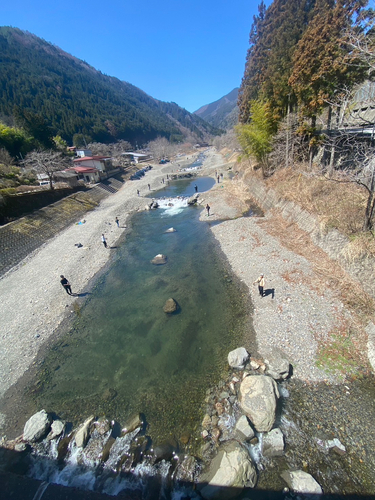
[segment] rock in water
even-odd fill
[[[309,474],[301,470],[295,471],[284,471],[281,476],[292,490],[299,493],[312,494],[322,494],[323,492],[321,487],[313,477]]]
[[[229,352],[228,357],[228,362],[229,364],[232,368],[243,369],[245,364],[248,360],[249,358],[249,354],[245,348],[241,347]]]
[[[52,422],[51,429],[51,430],[48,436],[47,437],[48,440],[51,440],[61,435],[64,431],[65,427],[65,423],[60,420],[55,420]]]
[[[178,231],[174,228],[172,227],[168,229],[164,232],[167,233],[171,233],[176,232]]]
[[[166,302],[163,308],[163,311],[168,314],[170,314],[174,312],[178,309],[178,305],[176,301],[173,298],[169,298]]]
[[[89,430],[91,425],[94,420],[94,416],[90,416],[76,432],[75,435],[75,440],[77,447],[81,447],[83,448],[86,444],[89,438]]]
[[[122,430],[121,436],[124,436],[128,433],[132,433],[135,429],[139,428],[139,429],[143,426],[143,421],[140,414],[138,413],[129,418],[125,424]]]
[[[43,409],[35,414],[26,422],[23,433],[23,437],[24,441],[31,442],[36,442],[46,434],[50,427],[51,420],[47,412]]]
[[[282,456],[284,453],[284,438],[283,434],[280,429],[276,428],[263,435],[263,441],[262,452],[263,456],[268,457]]]
[[[151,261],[151,263],[155,265],[161,265],[166,264],[167,260],[167,256],[166,256],[162,254],[157,254]]]
[[[196,204],[199,197],[199,193],[196,193],[196,194],[189,198],[187,202],[188,205],[192,205]]]
[[[242,415],[238,420],[235,427],[236,435],[237,438],[242,441],[250,441],[255,435],[255,434],[249,423],[249,422],[246,416]]]
[[[248,452],[241,444],[234,440],[231,440],[220,446],[217,454],[211,462],[207,471],[200,475],[199,480],[200,485],[198,488],[202,496],[207,500],[214,499],[226,500],[238,496],[244,487],[254,487],[256,483],[256,469]]]
[[[241,407],[244,412],[249,418],[258,432],[269,432],[274,424],[276,413],[276,402],[279,395],[276,383],[272,378],[264,375],[251,375],[244,378],[240,387],[240,395],[239,399]]]

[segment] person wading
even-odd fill
[[[261,274],[256,281],[253,282],[253,284],[259,283],[258,284],[258,288],[260,296],[263,297],[264,295],[264,289],[265,283],[264,274]]]

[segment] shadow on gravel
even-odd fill
[[[275,294],[275,290],[273,287],[272,289],[268,289],[264,290],[263,294],[263,298],[264,297],[271,295],[271,298],[274,299]]]

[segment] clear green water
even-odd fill
[[[116,260],[99,280],[86,304],[79,310],[73,326],[50,352],[38,377],[43,380],[43,388],[34,398],[38,408],[45,408],[74,423],[80,422],[91,413],[99,416],[104,415],[117,420],[123,425],[131,414],[138,411],[144,413],[149,424],[148,431],[156,442],[172,436],[178,438],[184,433],[192,433],[201,420],[201,409],[206,390],[218,381],[227,367],[227,353],[239,344],[246,313],[238,287],[228,277],[228,272],[218,255],[216,247],[207,225],[198,220],[200,209],[188,206],[173,215],[161,210],[137,214],[132,217],[125,243],[118,247]],[[168,316],[163,312],[164,302],[172,296],[181,307],[179,314]],[[159,252],[168,256],[167,265],[155,266],[149,262]],[[181,195],[186,190],[191,190],[191,181],[180,183]],[[178,231],[169,235],[163,232],[172,226]]]

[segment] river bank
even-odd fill
[[[287,451],[287,463],[297,468],[308,468],[323,486],[333,484],[330,476],[326,476],[327,464],[323,471],[320,460],[309,469],[306,464],[310,457],[319,455],[313,443],[318,439],[340,438],[349,451],[337,466],[363,477],[368,476],[374,462],[374,435],[366,427],[366,417],[358,408],[358,399],[366,397],[359,386],[339,370],[327,370],[327,364],[322,357],[322,346],[331,342],[336,332],[354,324],[352,313],[341,300],[337,289],[326,285],[327,278],[316,272],[315,265],[301,252],[300,245],[306,248],[307,242],[271,214],[252,218],[241,215],[249,211],[249,192],[240,175],[235,177],[221,155],[211,150],[208,154],[199,175],[220,176],[219,181],[209,192],[200,194],[200,204],[211,206],[210,217],[202,209],[201,220],[209,225],[234,272],[248,288],[254,307],[254,324],[257,337],[256,352],[248,347],[249,339],[245,337],[243,343],[253,355],[267,357],[281,352],[293,366],[293,376],[288,386],[294,396],[285,402],[286,416],[281,426],[289,444],[296,442],[293,452]],[[135,211],[144,210],[146,199],[137,196],[136,189],[140,189],[142,195],[149,195],[148,183],[155,191],[161,187],[162,178],[176,169],[176,164],[164,166],[157,166],[140,181],[126,184],[119,192],[103,202],[97,210],[88,214],[84,224],[69,228],[32,255],[0,281],[0,294],[4,312],[0,341],[2,394],[32,365],[41,343],[53,338],[57,326],[69,314],[74,313],[74,299],[66,295],[59,282],[59,275],[64,274],[71,281],[73,290],[83,297],[90,291],[90,280],[111,260],[111,250],[105,249],[99,238],[104,231],[110,246],[115,247],[117,239],[126,237],[126,218]],[[253,282],[263,272],[266,278],[265,297],[260,297]],[[291,245],[277,235],[276,229],[290,235]],[[366,414],[370,421],[373,408],[366,404]],[[362,373],[367,371],[367,362],[363,357]],[[303,453],[309,439],[309,454]],[[362,492],[373,491],[366,486],[365,490],[347,490]],[[120,228],[115,223],[116,215],[120,220]],[[319,254],[320,263],[327,257]],[[295,432],[297,420],[301,429]],[[82,247],[76,248],[75,243],[82,243]],[[274,486],[283,487],[281,481]]]
[[[144,210],[149,200],[144,198],[160,188],[164,176],[178,172],[178,163],[181,169],[192,162],[192,155],[189,157],[180,157],[177,162],[164,165],[156,165],[140,180],[127,182],[121,190],[102,201],[98,208],[86,214],[82,224],[74,224],[43,245],[3,276],[0,280],[1,321],[0,326],[0,397],[23,376],[32,365],[43,345],[53,338],[61,323],[70,315],[74,313],[76,302],[84,299],[90,291],[91,284],[96,276],[111,260],[116,248],[116,242],[121,238],[126,238],[126,221],[132,213]],[[76,296],[72,297],[66,294],[60,283],[60,274],[67,277]],[[100,237],[104,232],[109,248],[104,247]],[[0,428],[5,420],[0,408]],[[120,222],[118,228],[115,221],[117,216]]]

